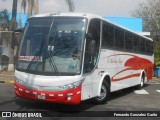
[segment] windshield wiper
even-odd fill
[[[50,65],[51,63],[52,69],[53,67],[55,71],[58,75],[59,74],[58,70],[54,61],[54,57],[53,59],[54,54],[53,54],[52,50],[47,49],[49,50],[47,50],[47,55],[49,55]]]
[[[45,41],[44,43],[45,39],[43,39],[40,49],[41,50],[43,47],[44,49],[44,53],[46,53],[42,56],[45,58],[42,58],[43,63],[42,70],[43,71],[44,70],[43,66],[45,66],[45,62],[47,57],[46,58],[47,54],[49,57],[50,63],[49,61],[50,64],[57,74],[59,73],[53,58],[52,56],[54,56],[51,49],[50,51],[48,48],[48,47],[50,43],[50,39],[49,41],[50,36],[49,38],[51,30],[53,25],[53,21],[52,20],[52,24],[50,28],[48,37],[47,38],[46,43]],[[27,68],[27,70],[31,70],[30,69],[38,53],[39,53],[42,51],[37,51],[35,54],[34,58],[32,59]],[[44,48],[43,46],[44,44]],[[55,29],[54,30],[55,32]]]
[[[54,55],[52,51],[55,49],[52,49],[52,45],[49,44],[52,44],[54,41],[55,40],[55,35],[56,35],[56,29],[53,23],[54,23],[54,20],[52,21],[51,27],[49,31],[48,42],[47,46],[48,46],[46,51],[47,51],[47,54],[46,55],[48,54],[49,56],[50,63],[53,69],[54,68],[55,71],[59,75],[59,73],[55,63],[53,56],[54,57]],[[50,34],[51,34],[51,29],[54,34],[54,39],[51,39],[52,37],[50,37]],[[53,29],[53,30],[52,29]],[[52,57],[52,58],[51,58]]]
[[[37,50],[33,58],[30,62],[28,66],[27,65],[27,70],[31,70],[30,69],[32,65],[35,60],[36,56],[42,52],[42,50],[40,50],[44,47],[42,46],[46,44],[44,44],[45,39],[43,39],[41,45],[41,46],[38,51]],[[43,62],[43,57],[42,60]]]
[[[44,63],[42,64],[46,64],[45,63],[44,61],[46,60],[46,55],[50,56],[49,57],[50,62],[49,62],[51,66],[55,71],[57,74],[59,73],[53,58],[52,56],[54,56],[52,51],[50,50],[51,51],[47,50],[44,50],[46,54],[45,54],[43,59],[42,60]],[[43,40],[39,51],[36,52],[33,58],[29,64],[27,68],[28,72],[30,70],[31,66],[32,66],[34,61],[35,61],[36,56],[41,52],[42,52],[41,48],[42,50],[44,44],[45,47],[44,42],[46,40]],[[52,58],[51,59],[51,57],[52,57]]]

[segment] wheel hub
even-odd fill
[[[101,89],[100,96],[96,99],[100,100],[104,99],[106,97],[107,93],[106,87],[103,85],[102,84]]]

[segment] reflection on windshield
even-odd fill
[[[85,22],[84,18],[62,18],[58,17],[56,18],[37,18],[31,19],[29,20],[23,37],[18,60],[17,69],[30,72],[32,71],[42,73],[57,73],[64,74],[62,73],[69,74],[80,74],[81,68],[82,46],[82,39],[84,36],[84,32]]]

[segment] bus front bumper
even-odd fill
[[[26,88],[15,81],[15,92],[16,96],[29,99],[40,101],[49,102],[64,104],[79,104],[81,101],[81,85],[76,87],[77,88],[74,88],[62,91],[54,92],[45,91],[33,90]]]

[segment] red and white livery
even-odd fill
[[[149,38],[138,34],[121,26],[115,24],[108,20],[104,19],[100,16],[90,14],[74,13],[61,13],[59,14],[37,15],[28,19],[21,42],[15,73],[16,78],[15,85],[15,92],[17,96],[29,99],[66,104],[78,104],[82,101],[92,98],[97,103],[101,104],[106,102],[111,92],[137,85],[143,87],[145,82],[152,79],[153,71],[153,41]]]

